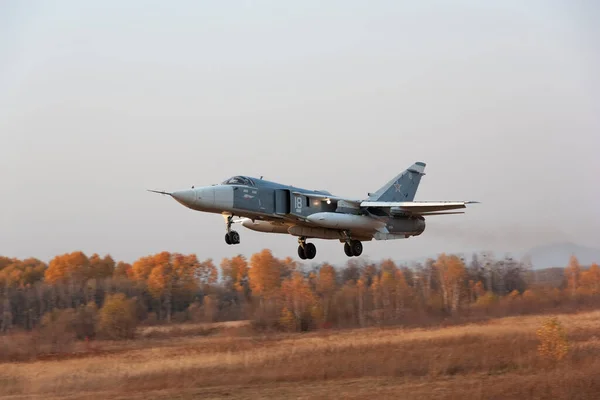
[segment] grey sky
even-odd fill
[[[449,251],[522,249],[551,241],[568,240],[587,245],[597,245],[600,220],[598,173],[600,169],[600,6],[591,1],[415,2],[201,2],[127,1],[79,2],[0,2],[0,255],[44,258],[75,250],[105,254],[128,261],[162,250],[195,253],[202,259],[252,253],[269,246],[277,256],[296,256],[296,238],[285,235],[271,235],[240,229],[242,243],[234,248],[224,243],[222,216],[191,211],[168,198],[146,192],[145,188],[172,189],[216,183],[239,173],[360,198],[417,160],[428,163],[416,200],[481,200],[464,215],[429,218],[425,234],[408,240],[365,243],[365,256],[407,258]],[[317,261],[345,261],[340,242],[317,240]]]

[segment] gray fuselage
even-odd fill
[[[188,208],[199,211],[244,217],[243,226],[250,229],[263,232],[284,233],[307,238],[336,239],[343,241],[349,236],[360,240],[383,239],[396,239],[419,235],[425,228],[424,218],[410,218],[406,216],[393,216],[381,210],[360,209],[353,201],[334,196],[325,191],[309,190],[243,176],[236,176],[220,184],[177,191],[171,194],[177,201]]]

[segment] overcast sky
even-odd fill
[[[414,239],[365,243],[363,255],[372,259],[421,257],[445,251],[490,250],[500,252],[565,240],[597,247],[600,230],[600,7],[596,1],[401,2],[309,1],[294,2],[102,1],[0,1],[0,254],[15,257],[33,256],[47,261],[54,255],[77,250],[107,254],[127,262],[164,249],[219,260],[239,252],[247,255],[269,246],[278,257],[296,256],[296,237],[254,232],[240,227],[241,245],[226,246],[222,216],[191,211],[167,197],[146,192],[147,188],[171,190],[218,183],[233,175],[248,175],[352,197],[364,197],[417,160],[428,164],[415,200],[480,200],[463,215],[430,217],[425,233]],[[314,240],[318,251],[314,262],[347,260],[339,241]]]

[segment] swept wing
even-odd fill
[[[389,209],[393,213],[403,213],[415,215],[437,215],[463,213],[461,212],[448,212],[446,211],[466,208],[467,204],[479,203],[475,201],[438,201],[398,202],[366,201],[360,203],[360,207],[371,208],[382,208]]]

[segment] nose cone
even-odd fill
[[[177,201],[183,205],[189,207],[193,206],[195,201],[196,196],[194,190],[179,190],[181,191],[176,191],[172,193],[172,197]]]

